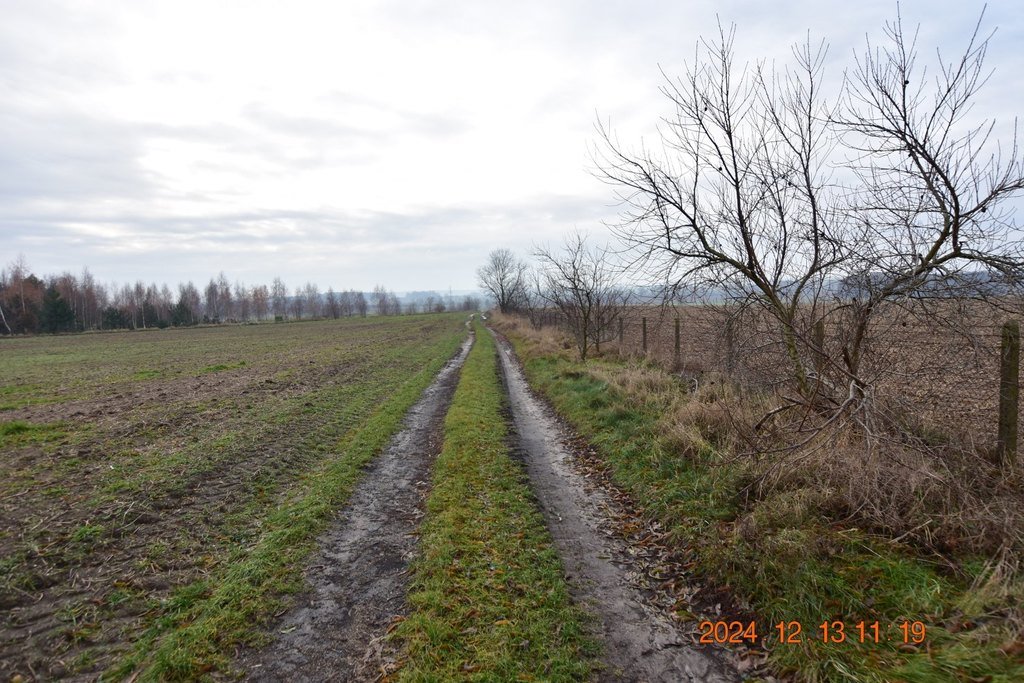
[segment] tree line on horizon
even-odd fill
[[[175,291],[165,283],[103,284],[85,267],[79,277],[69,272],[41,277],[33,273],[22,256],[0,271],[0,334],[53,333],[98,330],[162,328],[214,324],[325,318],[443,312],[449,310],[476,310],[481,306],[478,297],[466,296],[459,300],[433,293],[402,302],[395,293],[380,284],[367,293],[351,289],[336,292],[332,286],[323,293],[315,283],[308,282],[290,291],[279,276],[269,285],[247,286],[240,282],[231,283],[223,272],[200,288],[191,281],[178,284]]]

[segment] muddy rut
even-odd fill
[[[243,655],[236,665],[252,681],[318,681],[373,680],[394,665],[384,637],[389,624],[405,610],[408,564],[416,548],[415,532],[422,515],[421,504],[429,485],[431,463],[442,447],[442,424],[459,379],[459,370],[473,343],[470,335],[457,356],[446,365],[406,416],[402,429],[370,465],[343,512],[322,539],[320,549],[305,573],[308,588],[274,626],[274,640],[268,648]]]
[[[573,598],[595,618],[595,634],[603,644],[605,669],[597,675],[601,681],[700,682],[736,681],[741,679],[726,662],[712,651],[695,649],[668,617],[649,603],[640,589],[631,583],[628,572],[628,555],[623,541],[605,533],[602,509],[607,507],[603,492],[585,486],[583,477],[572,467],[570,454],[563,445],[559,423],[531,392],[508,344],[498,338],[499,355],[509,397],[517,446],[566,572]]]

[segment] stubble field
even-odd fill
[[[257,637],[254,627],[274,612],[276,597],[300,585],[295,560],[308,551],[331,511],[346,499],[360,471],[398,425],[402,415],[466,336],[462,314],[366,319],[0,340],[0,680],[93,677],[104,672],[119,678],[140,670],[172,677],[185,657],[189,671],[218,665],[237,647]]]

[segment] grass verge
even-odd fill
[[[584,634],[582,613],[570,601],[560,562],[520,467],[510,456],[502,387],[497,374],[496,349],[490,335],[478,325],[476,344],[463,367],[460,382],[445,422],[445,442],[433,470],[433,489],[427,501],[427,514],[421,530],[421,555],[415,563],[410,598],[412,613],[395,632],[404,642],[407,656],[398,678],[407,681],[487,680],[518,681],[565,681],[585,679],[591,670],[595,646]]]
[[[670,528],[677,543],[691,554],[696,569],[713,583],[727,589],[760,617],[757,626],[777,670],[810,681],[906,682],[971,681],[1002,683],[1024,680],[1024,642],[1019,625],[1024,588],[1010,563],[963,555],[953,567],[895,540],[852,527],[828,515],[827,506],[813,499],[813,487],[755,500],[740,495],[749,475],[743,461],[719,446],[728,440],[722,421],[713,419],[715,393],[690,396],[666,372],[634,362],[598,360],[582,364],[547,344],[520,337],[513,339],[529,380],[600,453],[614,482],[643,505],[642,512]],[[798,643],[779,644],[777,623],[798,622],[803,627]],[[902,624],[920,621],[928,629],[923,643],[905,642]],[[878,643],[870,629],[863,643],[856,623],[879,624]],[[844,639],[839,643],[832,621],[843,623]],[[829,622],[829,641],[825,642],[822,622]],[[679,415],[689,415],[687,424],[679,424]]]

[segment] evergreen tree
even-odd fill
[[[128,317],[123,310],[114,306],[109,306],[103,310],[102,317],[102,325],[103,329],[116,329],[129,327],[129,322]]]
[[[193,325],[197,322],[194,317],[193,312],[186,299],[182,296],[172,310],[172,319],[171,321],[174,326],[188,326]]]
[[[73,330],[75,321],[74,313],[68,304],[61,296],[56,287],[51,285],[44,293],[40,315],[39,325],[42,331],[51,333],[64,332]]]

